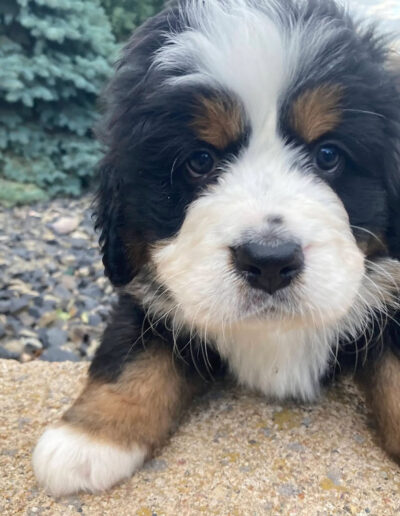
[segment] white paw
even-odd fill
[[[145,448],[138,445],[132,446],[129,450],[118,446],[95,440],[88,435],[71,428],[66,425],[48,428],[40,438],[33,453],[33,468],[39,484],[50,494],[56,497],[70,494],[80,491],[99,492],[109,488],[118,482],[131,476],[143,463],[147,453]]]

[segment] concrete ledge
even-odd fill
[[[84,494],[55,501],[37,488],[31,467],[31,450],[45,425],[56,420],[79,392],[87,369],[87,364],[32,362],[24,365],[11,361],[0,361],[0,515],[50,515],[81,514],[98,516],[103,514],[144,516],[208,514],[228,515],[289,514],[303,515],[348,514],[391,515],[400,512],[400,468],[381,451],[376,442],[360,395],[351,383],[346,382],[332,389],[318,406],[269,405],[263,398],[234,389],[214,390],[205,398],[196,403],[191,413],[167,447],[140,472],[129,481],[104,494],[96,496]]]

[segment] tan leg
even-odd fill
[[[370,368],[360,376],[361,383],[366,393],[366,398],[372,412],[376,419],[380,436],[384,449],[391,455],[398,460],[400,460],[400,359],[389,351]]]
[[[52,494],[56,496],[67,494],[81,490],[100,491],[108,488],[122,479],[130,476],[157,447],[163,444],[177,424],[184,408],[188,405],[197,388],[193,381],[188,381],[173,362],[171,352],[166,349],[153,346],[141,352],[132,362],[128,362],[115,382],[109,383],[89,379],[86,387],[75,403],[64,415],[59,424],[54,427],[47,429],[39,441],[34,454],[34,469],[39,482]]]

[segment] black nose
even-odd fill
[[[243,274],[251,285],[256,288],[262,289],[271,294],[289,285],[292,280],[300,273],[304,265],[304,257],[301,246],[294,242],[291,241],[275,246],[251,243],[245,244],[232,249],[236,266],[239,271]]]

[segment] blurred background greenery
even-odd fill
[[[140,23],[161,9],[164,0],[0,0],[0,202],[5,205],[43,200],[58,195],[78,196],[88,188],[101,150],[92,133],[92,127],[98,115],[97,98],[112,69],[120,46]]]

